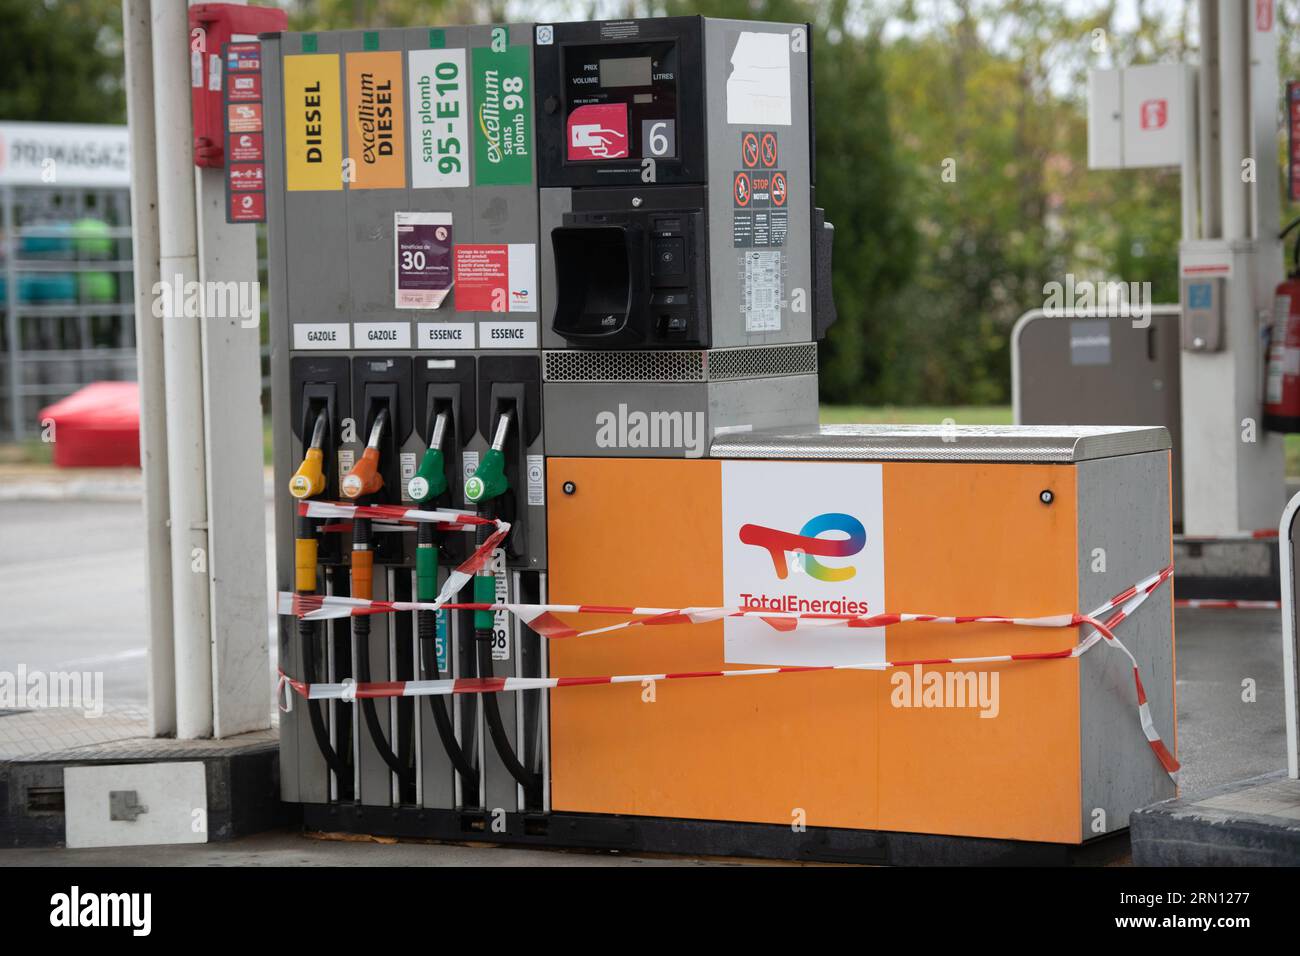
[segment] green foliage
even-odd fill
[[[0,119],[11,120],[110,123],[125,123],[125,100],[123,92],[120,0],[0,0]]]

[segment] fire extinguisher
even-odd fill
[[[1263,425],[1268,430],[1285,433],[1300,432],[1300,238],[1293,251],[1293,268],[1288,276],[1275,290],[1273,319],[1267,354],[1263,416]],[[1279,235],[1283,239],[1300,224],[1300,219],[1295,219]]]

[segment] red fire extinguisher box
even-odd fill
[[[189,7],[193,145],[195,166],[204,167],[224,167],[224,127],[222,81],[223,74],[222,49],[224,44],[233,40],[255,39],[258,33],[284,31],[287,27],[287,13],[280,8],[248,6],[230,3],[205,3]]]

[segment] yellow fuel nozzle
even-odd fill
[[[322,408],[316,419],[310,443],[303,460],[291,479],[289,485],[290,494],[297,499],[307,499],[320,494],[324,491],[326,484],[323,465],[323,452],[322,447],[327,420],[327,411]]]
[[[386,407],[380,410],[374,421],[366,448],[360,458],[342,480],[340,488],[344,498],[357,499],[377,492],[383,488],[384,484],[382,475],[379,471],[379,447],[389,414]]]

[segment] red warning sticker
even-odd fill
[[[735,176],[734,187],[733,191],[734,199],[736,205],[742,207],[748,206],[752,196],[750,178],[748,174],[744,172],[737,172]]]
[[[241,192],[246,191],[259,191],[264,189],[264,166],[260,163],[232,163],[228,171],[228,180],[231,191]]]
[[[229,144],[230,160],[237,163],[245,163],[260,162],[264,161],[263,146],[263,137],[261,133],[240,133],[231,135]]]
[[[761,150],[761,156],[763,167],[771,168],[776,165],[778,156],[777,139],[776,134],[772,132],[767,132],[762,135]]]
[[[753,132],[744,132],[742,139],[742,147],[741,151],[742,163],[746,168],[753,168],[757,165],[759,156],[759,142],[757,134]]]
[[[784,172],[777,171],[772,174],[770,188],[770,195],[771,201],[774,206],[780,207],[785,205],[787,198],[787,184]]]

